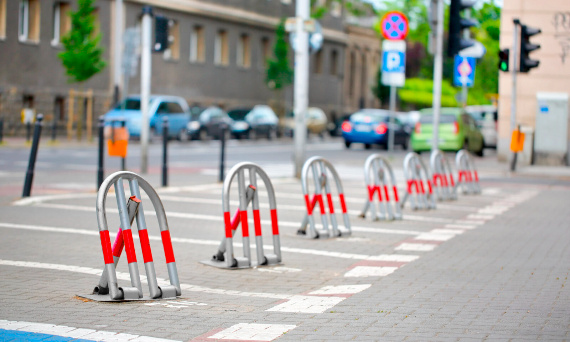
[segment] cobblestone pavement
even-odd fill
[[[221,184],[198,177],[158,191],[167,214],[183,296],[170,300],[111,303],[94,302],[78,296],[90,294],[100,277],[103,261],[95,212],[96,194],[92,191],[59,191],[22,200],[4,197],[0,206],[0,339],[32,339],[27,333],[42,334],[89,340],[150,341],[154,338],[179,341],[252,340],[263,341],[334,340],[379,341],[410,340],[424,341],[457,340],[570,340],[570,294],[568,276],[570,271],[569,188],[566,182],[545,183],[482,174],[483,193],[479,195],[460,195],[457,201],[439,202],[437,210],[413,211],[406,205],[403,220],[390,222],[358,218],[366,193],[363,181],[348,177],[342,181],[354,234],[348,237],[312,240],[295,234],[305,213],[300,181],[284,177],[271,178],[276,192],[283,258],[282,265],[228,271],[200,263],[211,258],[224,234],[221,204]],[[158,226],[149,201],[142,197],[158,279],[168,279]],[[271,225],[264,189],[260,187],[261,218],[267,252],[271,251]],[[107,211],[112,240],[119,222],[114,195],[110,193]],[[128,270],[124,259],[118,265],[119,283],[128,287]],[[140,273],[144,275],[143,258],[135,237]],[[235,237],[234,248],[237,256],[241,256],[241,238]],[[237,190],[232,188],[232,213],[237,207]],[[255,261],[255,243],[252,237],[252,254]]]

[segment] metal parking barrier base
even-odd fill
[[[403,219],[399,202],[398,190],[396,184],[396,180],[392,169],[388,161],[379,154],[372,154],[366,159],[364,167],[364,174],[367,187],[368,196],[360,217],[365,219],[367,211],[370,211],[372,221],[381,220],[396,220]],[[377,205],[374,199],[377,193],[378,202]],[[393,196],[390,196],[390,188],[392,191]],[[379,214],[377,214],[377,209],[379,209]]]
[[[433,190],[438,201],[451,200],[457,200],[457,195],[455,183],[450,163],[443,152],[439,150],[436,150],[431,153],[430,160],[430,165],[433,173],[432,178]]]
[[[211,266],[228,269],[248,268],[258,266],[266,266],[280,264],[282,259],[275,195],[273,185],[264,170],[256,164],[247,162],[236,164],[225,177],[223,188],[222,197],[224,216],[225,234],[215,255],[209,260],[200,261],[201,263]],[[267,191],[270,210],[274,254],[265,254],[264,252],[257,183],[257,175],[261,178]],[[255,238],[256,242],[256,262],[252,262],[249,236],[248,207],[251,202],[252,208]],[[237,174],[238,182],[239,206],[232,219],[230,212],[230,191],[232,182]],[[234,256],[233,238],[240,223],[242,228],[243,250],[243,257]],[[245,173],[247,169],[249,179],[249,183],[246,187]]]
[[[464,149],[457,152],[455,162],[456,160],[456,167],[458,171],[458,179],[456,187],[461,187],[463,194],[481,194],[481,186],[480,188],[478,173],[476,169],[473,161],[468,151]]]
[[[436,205],[433,193],[433,188],[429,171],[420,156],[414,152],[410,152],[405,157],[403,165],[407,185],[405,194],[400,205],[402,209],[408,200],[410,201],[410,205],[413,210],[422,209],[435,209]]]
[[[351,232],[350,222],[345,201],[343,188],[338,174],[332,164],[324,158],[316,156],[307,160],[303,166],[302,171],[302,188],[307,210],[300,228],[297,232],[298,235],[307,235],[311,238],[321,238],[345,236],[349,236]],[[344,223],[344,227],[339,227],[336,218],[332,197],[331,188],[328,181],[330,173],[335,182],[341,207]],[[313,214],[315,208],[318,203],[320,209],[322,228],[317,228],[314,221]],[[309,174],[312,171],[315,190],[311,200],[309,193]],[[328,205],[332,231],[331,235],[329,227],[326,210],[324,204],[323,195],[326,196]],[[309,226],[309,230],[307,233],[307,226]]]
[[[79,295],[81,297],[98,301],[117,301],[150,300],[169,298],[174,298],[181,295],[181,290],[166,215],[161,200],[156,192],[149,183],[140,176],[132,172],[120,171],[111,175],[102,183],[97,196],[96,211],[105,266],[99,284],[91,295]],[[143,189],[153,205],[158,220],[169,278],[170,285],[158,285],[143,208],[139,186]],[[114,186],[120,218],[120,228],[112,248],[111,244],[105,207],[107,195],[110,187]],[[143,294],[131,227],[134,218],[136,218],[139,240],[140,240],[149,291],[149,296]],[[130,287],[119,287],[117,277],[116,269],[123,247],[126,252],[131,283]],[[123,185],[123,180],[129,180],[131,196],[127,202]]]

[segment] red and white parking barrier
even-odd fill
[[[202,263],[221,268],[247,268],[256,266],[280,264],[282,260],[275,195],[272,183],[263,169],[254,163],[245,162],[236,165],[229,172],[224,181],[222,197],[224,214],[225,237],[220,244],[217,252],[211,260],[202,261]],[[261,178],[267,190],[270,210],[274,254],[265,254],[264,251],[257,185],[257,175]],[[257,263],[252,263],[250,248],[248,216],[248,207],[251,202],[252,208],[256,249]],[[230,210],[230,190],[233,179],[237,175],[238,181],[239,206],[232,220]],[[244,257],[235,257],[233,249],[233,237],[240,224],[242,229],[243,247]],[[245,171],[247,171],[250,185],[245,186]]]
[[[417,153],[411,152],[405,156],[403,167],[407,185],[405,194],[400,205],[403,208],[407,200],[410,200],[410,205],[413,210],[420,209],[435,209],[436,205],[433,193],[433,189],[430,174],[421,157]]]
[[[330,162],[321,157],[312,157],[305,162],[302,171],[302,188],[307,211],[300,228],[297,233],[300,235],[307,235],[307,225],[309,225],[309,237],[314,238],[327,237],[331,236],[328,223],[326,211],[323,198],[323,193],[326,197],[329,210],[329,215],[331,222],[332,232],[332,236],[346,236],[351,234],[350,222],[344,197],[344,194],[340,177]],[[331,190],[328,178],[329,173],[335,181],[341,207],[344,224],[344,228],[339,227],[336,219],[335,212]],[[314,210],[317,204],[319,205],[322,225],[322,229],[318,229],[315,225],[313,216]],[[311,199],[308,181],[311,170],[314,184],[314,193]]]
[[[367,185],[368,196],[360,217],[365,218],[367,212],[370,210],[372,220],[386,220],[403,219],[399,202],[398,190],[396,184],[396,180],[392,169],[388,161],[379,154],[374,154],[369,156],[365,162],[364,169],[365,181]],[[380,214],[375,213],[378,206]],[[378,199],[378,205],[375,200],[376,194]],[[392,196],[390,196],[390,190],[392,190]]]
[[[477,194],[481,193],[478,174],[473,161],[468,151],[464,149],[457,152],[456,157],[456,167],[458,171],[458,178],[457,187],[461,187],[464,194]]]
[[[430,159],[430,163],[433,174],[433,186],[436,197],[439,200],[453,200],[457,198],[455,183],[452,170],[449,162],[442,151],[436,150],[431,153]]]

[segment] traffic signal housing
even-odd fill
[[[477,0],[451,0],[449,22],[449,33],[448,52],[447,50],[448,57],[452,57],[458,54],[462,50],[474,45],[474,41],[462,38],[464,30],[465,30],[478,24],[478,22],[474,20],[461,17],[461,12],[466,9],[469,9],[474,6]]]
[[[162,52],[168,49],[169,43],[169,21],[167,17],[157,15],[155,18],[155,41],[153,49],[154,52]]]
[[[500,71],[507,72],[509,71],[509,59],[510,49],[506,49],[500,50],[498,54],[499,56],[499,62],[498,67]]]
[[[520,68],[520,72],[526,73],[533,68],[538,67],[540,63],[538,60],[534,60],[529,57],[529,53],[539,49],[540,45],[530,43],[530,37],[535,35],[541,33],[541,30],[537,28],[533,28],[526,25],[521,25],[521,33],[520,56],[520,63],[519,61]]]

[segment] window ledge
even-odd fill
[[[19,41],[21,43],[27,45],[38,46],[40,42],[39,41],[26,39],[25,40],[20,38]]]
[[[205,64],[205,60],[190,60],[189,63],[192,64]]]
[[[50,43],[52,47],[58,49],[62,49],[64,48],[61,42],[59,41],[55,41],[53,39]]]

